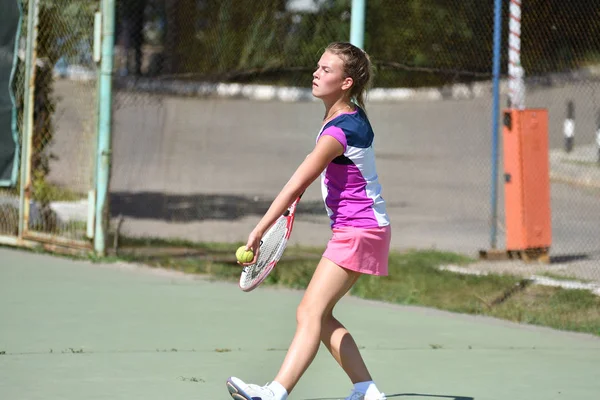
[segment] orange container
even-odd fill
[[[551,220],[549,164],[548,125],[548,113],[546,109],[509,109],[504,111],[503,144],[504,148],[505,192],[505,214],[506,244],[507,250],[549,249],[551,242]]]

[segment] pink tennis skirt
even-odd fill
[[[333,228],[333,234],[327,245],[326,249],[323,256],[340,266],[347,269],[365,274],[384,276],[388,276],[388,260],[391,236],[391,226],[375,228],[361,228],[347,227]]]

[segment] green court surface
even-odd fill
[[[132,399],[155,400],[230,399],[224,383],[231,374],[250,382],[263,384],[272,379],[284,355],[295,328],[295,309],[303,292],[262,287],[250,293],[241,292],[236,285],[124,264],[96,264],[0,247],[0,400],[53,400]],[[354,335],[379,386],[391,399],[406,400],[454,399],[459,400],[550,400],[554,399],[593,400],[600,398],[600,338],[514,324],[492,319],[453,314],[417,307],[406,307],[366,301],[347,296],[339,304],[336,313]],[[349,394],[351,384],[323,347],[292,395],[290,400],[343,398]]]

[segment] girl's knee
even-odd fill
[[[296,320],[298,325],[308,324],[313,323],[321,323],[328,313],[316,304],[310,302],[302,301],[298,307],[296,311]]]

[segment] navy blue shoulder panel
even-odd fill
[[[358,112],[350,114],[343,114],[326,124],[325,128],[331,126],[335,126],[341,129],[345,134],[348,146],[360,148],[366,148],[370,147],[373,141],[374,135],[372,128],[365,113],[361,108],[357,107]]]

